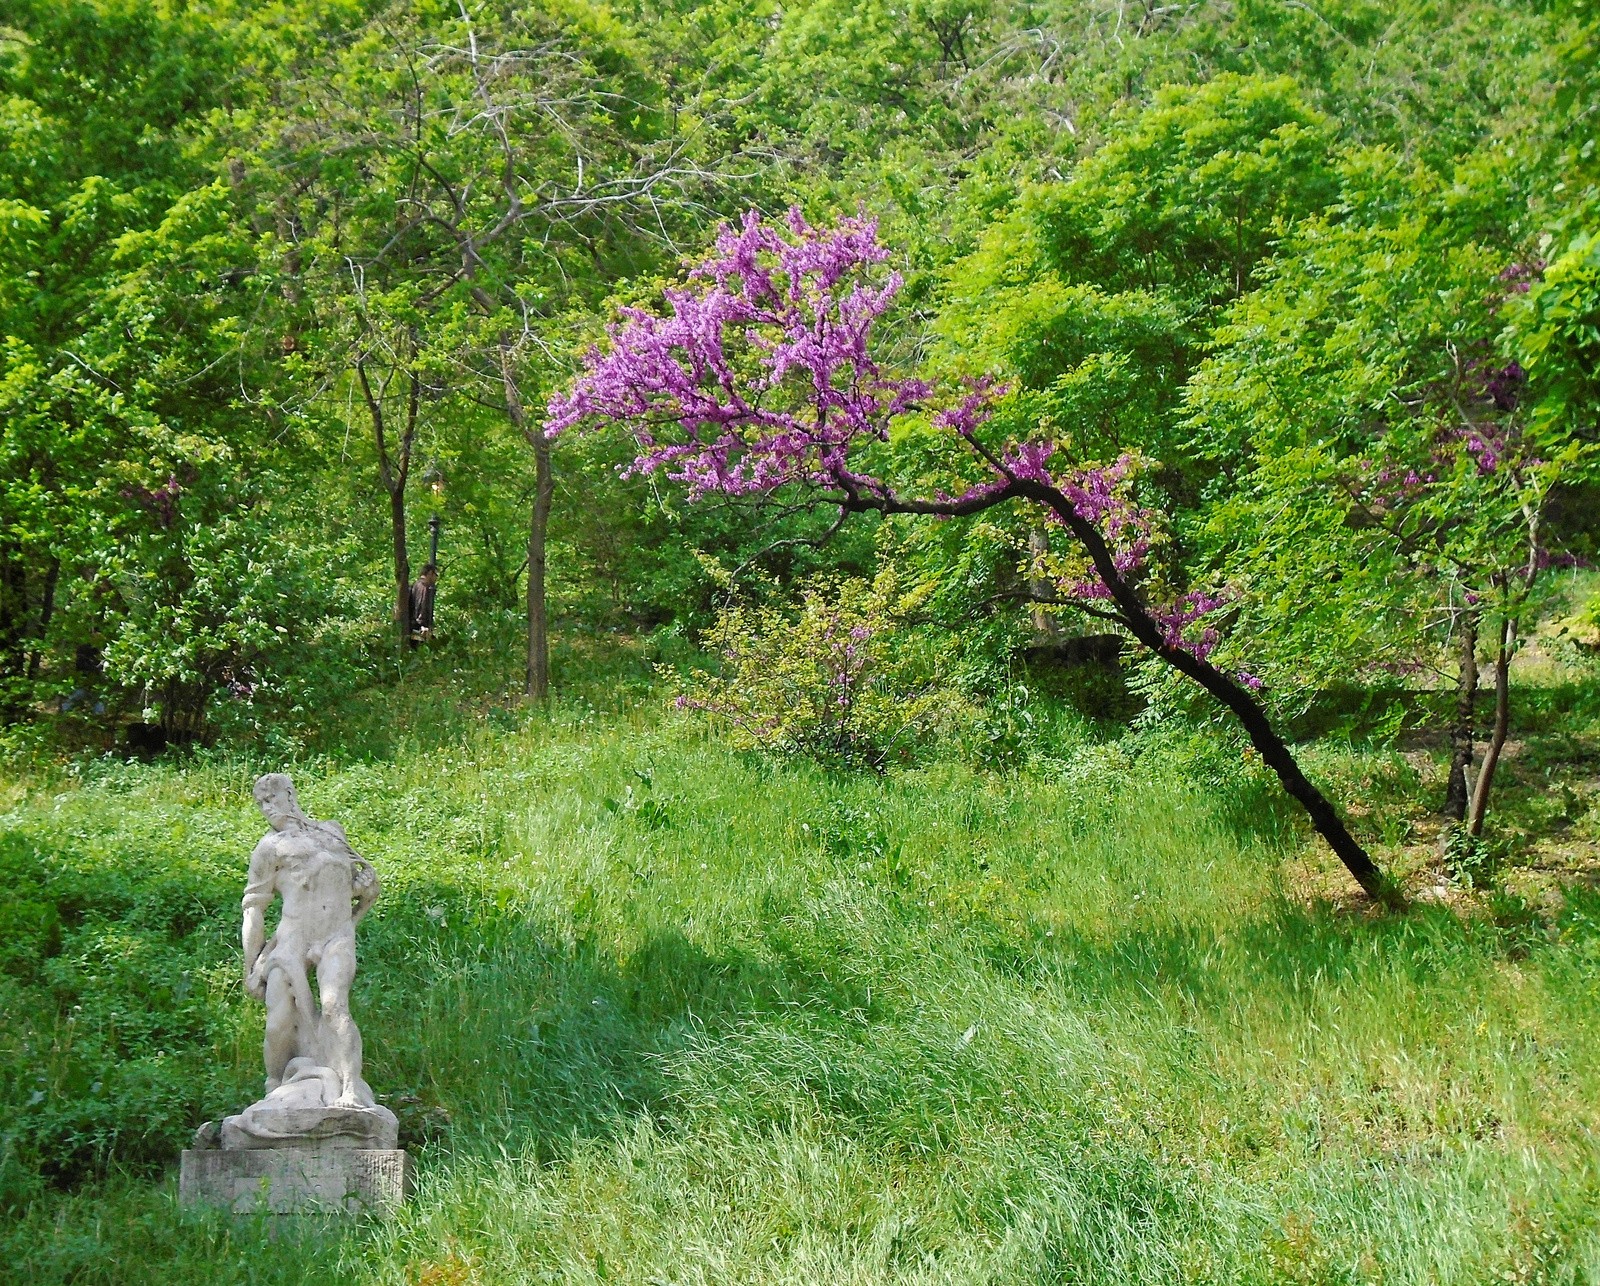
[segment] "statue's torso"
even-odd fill
[[[324,838],[308,828],[278,833],[274,838],[277,862],[276,888],[282,899],[282,913],[275,936],[281,948],[292,940],[307,947],[339,933],[352,931],[353,864],[348,854],[336,851]]]

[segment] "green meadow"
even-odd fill
[[[1060,709],[1050,754],[1004,772],[939,761],[876,775],[836,775],[749,756],[644,698],[605,709],[570,703],[536,715],[461,713],[442,730],[291,764],[309,812],[340,819],[385,884],[363,932],[354,1007],[366,1039],[368,1080],[399,1114],[420,1175],[414,1199],[394,1221],[232,1219],[177,1208],[175,1157],[194,1124],[244,1104],[258,1087],[262,1011],[238,986],[238,901],[246,855],[263,828],[248,793],[257,765],[218,754],[139,764],[94,757],[11,778],[0,828],[5,880],[5,1201],[0,1276],[21,1283],[218,1283],[1581,1282],[1599,1279],[1600,899],[1581,878],[1519,887],[1541,864],[1526,856],[1487,891],[1382,914],[1349,893],[1260,768],[1215,733],[1110,733]],[[1370,839],[1400,835],[1422,811],[1416,754],[1330,737],[1307,749],[1322,778],[1367,801]],[[1582,746],[1588,698],[1564,692],[1529,746]]]

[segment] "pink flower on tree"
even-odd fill
[[[868,351],[872,327],[902,285],[898,273],[876,288],[863,281],[860,270],[888,258],[871,219],[845,219],[830,233],[816,232],[793,210],[787,238],[751,211],[741,229],[722,228],[713,258],[690,273],[690,288],[667,292],[670,318],[628,308],[622,324],[610,327],[611,350],[590,353],[585,370],[567,393],[553,396],[545,431],[552,437],[585,421],[608,420],[628,425],[641,449],[633,470],[687,483],[692,499],[713,491],[732,495],[769,491],[792,482],[875,495],[887,494],[880,481],[850,469],[850,453],[861,439],[883,439],[891,422],[930,395],[926,381],[885,377]]]
[[[1134,584],[1150,553],[1156,516],[1132,502],[1130,484],[1139,462],[1129,454],[1106,466],[1080,467],[1057,461],[1056,443],[1034,440],[996,449],[979,436],[1005,389],[990,380],[977,380],[953,403],[937,407],[931,381],[886,375],[872,355],[872,332],[902,285],[899,274],[875,272],[889,257],[872,218],[844,218],[831,228],[815,228],[793,209],[783,224],[765,222],[752,210],[738,228],[723,226],[708,259],[690,272],[686,288],[666,291],[670,317],[629,308],[609,331],[609,350],[591,349],[572,387],[551,397],[544,429],[548,436],[609,421],[627,428],[639,446],[632,472],[660,473],[687,486],[692,499],[713,492],[737,496],[799,485],[841,511],[963,516],[1018,499],[1042,506],[1085,550],[1093,573],[1059,590],[1091,612],[1114,620],[1157,656],[1197,682],[1234,712],[1267,762],[1368,893],[1387,896],[1385,879],[1296,761],[1251,693],[1260,681],[1226,674],[1205,660],[1218,642],[1215,630],[1195,625],[1224,603],[1219,596],[1192,592],[1167,605],[1147,603]],[[861,458],[888,441],[895,420],[920,412],[967,444],[991,476],[962,494],[920,499],[900,495]]]

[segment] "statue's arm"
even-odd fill
[[[265,980],[254,978],[255,967],[266,941],[265,913],[276,893],[276,850],[269,837],[258,844],[251,857],[246,889],[242,901],[243,915],[242,934],[245,986],[257,999],[265,997]]]

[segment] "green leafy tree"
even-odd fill
[[[1514,259],[1505,221],[1492,217],[1508,196],[1493,166],[1469,174],[1475,194],[1380,150],[1350,157],[1339,216],[1306,221],[1286,240],[1263,289],[1236,304],[1218,335],[1220,347],[1191,385],[1191,403],[1219,458],[1248,461],[1208,515],[1209,538],[1241,595],[1240,613],[1277,644],[1284,677],[1420,667],[1430,657],[1429,632],[1451,624],[1460,642],[1460,704],[1448,811],[1460,818],[1471,804],[1470,829],[1480,831],[1496,760],[1506,734],[1507,667],[1517,639],[1541,608],[1542,572],[1563,552],[1546,518],[1553,497],[1590,476],[1595,454],[1567,418],[1548,413],[1554,387],[1528,371],[1499,342],[1504,300],[1520,298],[1536,268]],[[1468,790],[1476,642],[1481,624],[1496,634],[1497,722],[1476,789]]]
[[[547,543],[554,487],[551,445],[526,418],[529,399],[539,399],[562,348],[567,313],[598,301],[619,277],[646,267],[687,194],[706,178],[671,133],[628,33],[604,9],[500,4],[466,9],[402,1],[351,31],[338,49],[303,68],[315,91],[278,107],[273,129],[248,179],[260,224],[275,220],[272,267],[281,284],[291,329],[284,342],[306,353],[290,367],[293,394],[363,405],[390,516],[396,618],[404,622],[411,567],[407,541],[407,485],[423,419],[449,392],[498,408],[533,457],[534,476],[527,536],[527,694],[542,699],[548,691]]]
[[[260,347],[244,335],[251,247],[232,224],[225,189],[214,184],[191,128],[221,102],[238,57],[225,28],[144,5],[23,5],[0,51],[7,147],[1,149],[7,230],[0,243],[0,325],[6,337],[0,364],[0,508],[3,512],[0,668],[13,718],[44,697],[59,696],[80,712],[109,704],[114,716],[125,692],[172,736],[199,733],[211,698],[230,684],[253,690],[273,669],[285,636],[309,614],[329,614],[326,594],[307,600],[279,583],[301,556],[280,508],[265,520],[281,482],[254,448],[257,422],[242,402],[259,369]]]
[[[1160,467],[1153,479],[1179,512],[1192,510],[1218,465],[1197,450],[1181,409],[1182,390],[1224,305],[1254,287],[1257,272],[1285,228],[1323,207],[1336,192],[1332,161],[1333,130],[1290,79],[1228,75],[1198,87],[1171,87],[1117,125],[1104,145],[1080,164],[1066,181],[1036,187],[985,233],[980,250],[950,270],[949,298],[938,322],[952,364],[1000,371],[1018,387],[1008,415],[1019,423],[1044,424],[1081,459],[1109,461],[1126,451],[1141,452]],[[944,577],[978,587],[979,605],[1034,599],[1053,555],[1043,528],[984,523],[971,532],[990,552],[973,556],[992,570],[976,581],[952,564]],[[935,564],[951,555],[949,539],[941,536],[927,549]]]

